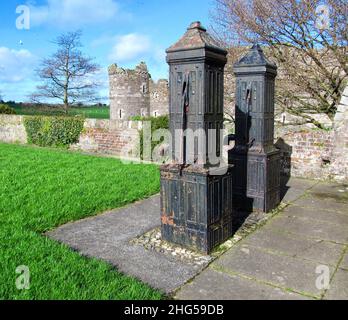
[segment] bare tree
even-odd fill
[[[216,8],[214,16],[215,26],[215,31],[231,48],[258,42],[265,45],[269,55],[279,65],[280,73],[277,83],[277,102],[285,111],[302,118],[306,123],[311,123],[320,128],[325,127],[315,115],[326,115],[333,120],[344,89],[348,79],[348,26],[347,22],[348,10],[348,0],[326,0],[323,6],[323,1],[316,0],[216,0]]]
[[[88,101],[94,100],[96,96],[96,88],[99,84],[93,79],[93,75],[99,70],[99,66],[93,62],[92,58],[84,56],[80,49],[82,46],[80,40],[82,34],[80,30],[60,35],[54,42],[58,46],[58,50],[49,58],[43,60],[40,67],[37,71],[38,76],[44,83],[37,87],[37,91],[31,97],[34,102],[39,102],[43,99],[53,99],[62,101],[66,114],[70,105],[77,102]]]

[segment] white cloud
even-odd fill
[[[33,65],[36,60],[35,56],[29,51],[24,49],[18,50],[10,49],[6,47],[0,47],[0,81],[13,83],[22,81],[27,78],[32,76],[33,69]]]
[[[149,35],[135,33],[115,36],[107,35],[103,35],[91,42],[91,47],[105,46],[107,45],[111,47],[111,50],[108,55],[107,59],[109,63],[116,63],[128,68],[132,68],[140,62],[138,61],[145,61],[154,80],[158,80],[160,78],[168,78],[168,66],[165,58],[166,56],[165,49],[154,42]]]
[[[44,24],[48,24],[58,26],[78,27],[90,24],[100,23],[117,18],[120,14],[119,5],[113,0],[47,0],[47,5],[40,6],[30,5],[30,10],[31,24],[35,26]]]
[[[136,33],[129,34],[115,37],[114,41],[115,41],[111,52],[108,57],[110,61],[117,62],[128,62],[138,58],[142,58],[150,51],[151,47],[151,41],[148,36]]]
[[[33,81],[34,73],[34,67],[37,62],[37,57],[35,56],[29,51],[25,49],[17,50],[4,47],[0,47],[0,92],[3,99],[8,100],[20,100],[24,101],[28,100],[27,95],[36,87]]]

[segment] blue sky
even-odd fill
[[[34,91],[38,83],[34,71],[41,59],[50,55],[55,51],[55,46],[50,42],[63,32],[81,29],[83,33],[84,52],[90,56],[95,57],[102,68],[97,77],[102,85],[100,91],[101,96],[107,96],[108,92],[107,73],[107,66],[115,62],[122,67],[133,67],[141,61],[146,61],[153,79],[167,78],[168,69],[165,60],[165,50],[180,37],[192,21],[200,20],[207,28],[211,24],[210,11],[213,7],[213,0],[178,0],[174,1],[164,0],[39,0],[35,1],[19,0],[2,0],[0,6],[0,92],[4,100],[28,101],[28,95]],[[16,12],[16,8],[21,5],[26,5],[30,10],[30,30],[18,30],[16,26],[16,19],[20,16]]]

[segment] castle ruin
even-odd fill
[[[156,117],[168,114],[169,110],[168,87],[168,81],[164,79],[161,79],[157,82],[153,81],[145,63],[142,62],[134,68],[136,69],[126,69],[119,67],[115,64],[111,65],[108,70],[109,74],[110,106],[110,120],[128,120],[132,117],[139,116],[146,117],[151,116]]]

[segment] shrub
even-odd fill
[[[141,116],[133,116],[128,119],[131,121],[143,121],[143,119],[147,119]]]
[[[154,117],[146,118],[145,121],[151,121],[152,125],[152,132],[158,129],[169,129],[169,116],[162,116],[158,117]]]
[[[4,104],[0,104],[0,114],[5,114],[12,115],[16,114],[16,111],[8,106],[9,105]]]
[[[32,116],[28,116],[24,118],[24,123],[28,137],[28,143],[34,144],[40,146],[67,147],[73,144],[78,142],[81,133],[83,129],[84,123],[84,119],[80,117],[52,117]]]

